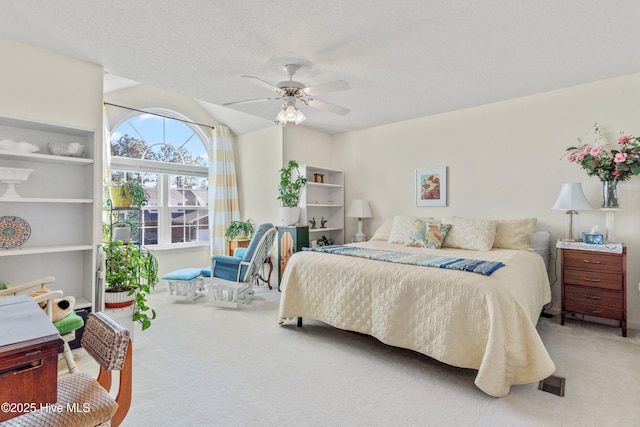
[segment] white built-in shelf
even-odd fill
[[[93,250],[93,245],[56,245],[54,246],[44,246],[24,247],[4,249],[0,249],[0,257],[7,256],[16,256],[40,254],[52,253],[67,252],[78,251]]]
[[[100,214],[99,207],[101,198],[101,140],[94,129],[14,117],[0,116],[0,140],[23,141],[39,147],[37,152],[0,150],[0,166],[34,169],[29,179],[16,187],[21,197],[1,197],[6,187],[0,184],[0,209],[2,214],[22,217],[32,225],[31,239],[20,247],[5,249],[0,248],[0,280],[6,283],[24,283],[38,277],[52,276],[56,278],[55,288],[76,297],[76,308],[96,308],[96,248],[100,241]],[[49,154],[48,144],[72,142],[84,146],[83,157],[74,157]]]
[[[307,179],[307,183],[302,189],[300,202],[301,212],[301,223],[307,225],[314,218],[319,226],[323,218],[327,221],[324,228],[308,229],[312,236],[311,240],[315,240],[324,234],[327,239],[333,240],[338,244],[344,243],[344,173],[339,170],[307,165],[301,165],[301,172]],[[314,174],[322,175],[315,178]],[[316,178],[322,183],[315,181]]]
[[[15,160],[29,161],[48,164],[52,164],[83,165],[91,165],[95,162],[93,159],[78,157],[57,156],[55,155],[34,153],[0,150],[0,156],[11,158]]]
[[[0,197],[0,202],[23,203],[50,203],[73,204],[88,204],[93,203],[93,199],[87,199],[65,198],[22,198],[24,197],[16,198],[6,198]]]
[[[325,183],[321,183],[310,181],[309,182],[308,180],[307,185],[314,187],[312,186],[323,187],[329,187],[340,188],[343,186],[338,184]]]
[[[74,306],[75,309],[91,308],[92,306],[91,302],[85,297],[81,296],[76,296],[76,300]]]
[[[337,231],[341,231],[342,229],[343,228],[333,227],[326,227],[328,228],[323,228],[309,229],[310,234],[311,233],[326,232]]]

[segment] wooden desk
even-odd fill
[[[0,337],[0,403],[3,407],[0,411],[0,422],[40,408],[57,401],[57,354],[63,351],[64,342],[44,311],[27,295],[0,298],[0,323],[2,330]]]

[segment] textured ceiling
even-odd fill
[[[240,76],[251,75],[273,83],[287,79],[282,67],[292,61],[303,65],[295,77],[309,87],[339,79],[349,83],[352,89],[317,97],[352,110],[344,117],[308,107],[301,107],[308,118],[302,125],[332,134],[372,127],[619,76],[640,72],[640,6],[636,0],[486,0],[482,1],[408,0],[380,1],[354,0],[219,0],[215,1],[195,0],[75,0],[0,0],[0,35],[103,66],[109,74],[105,90],[123,83],[116,76],[174,91],[201,101],[218,122],[229,125],[236,135],[273,125],[280,104],[275,101],[223,107],[222,103],[272,96],[268,90]]]

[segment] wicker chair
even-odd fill
[[[101,312],[89,313],[82,339],[82,346],[101,365],[97,380],[87,373],[63,375],[58,378],[58,400],[55,406],[56,410],[38,410],[11,419],[5,422],[2,426],[21,427],[50,426],[118,426],[123,421],[130,407],[132,387],[132,347],[129,331],[116,321]],[[117,397],[114,399],[109,392],[112,383],[111,370],[119,370],[119,384]]]

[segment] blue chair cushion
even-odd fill
[[[248,249],[249,248],[236,248],[233,256],[237,258],[244,259],[244,257]]]
[[[187,281],[195,279],[201,275],[201,268],[182,268],[184,269],[177,270],[166,274],[161,277],[162,280],[180,280]]]
[[[200,271],[202,276],[205,277],[211,277],[211,268],[209,267],[205,268],[202,268]]]
[[[238,269],[240,268],[240,264],[243,260],[239,258],[223,255],[214,255],[213,259],[214,261],[214,269],[213,276],[219,278],[226,280],[235,281],[238,279]],[[246,265],[242,266],[241,277],[245,274],[247,267]]]
[[[250,261],[260,241],[266,232],[270,229],[274,227],[272,223],[265,223],[258,226],[258,227],[251,240],[243,259],[243,261]]]

